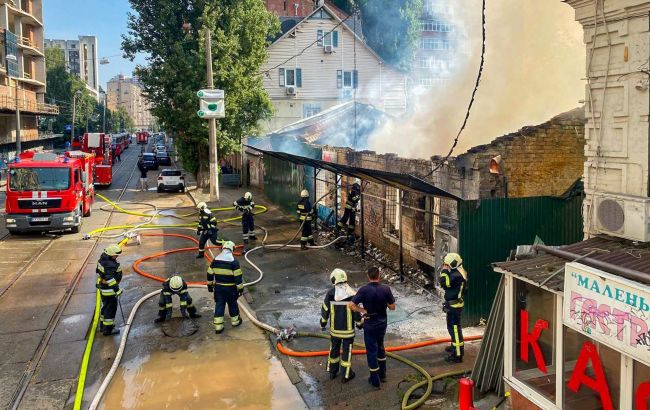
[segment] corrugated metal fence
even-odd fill
[[[459,226],[459,252],[462,256],[470,279],[463,318],[464,323],[469,325],[478,323],[481,318],[487,318],[501,277],[490,268],[492,262],[507,260],[511,250],[522,244],[532,244],[537,235],[548,245],[562,245],[580,241],[583,237],[582,208],[582,196],[574,196],[569,198],[541,197],[515,198],[504,198],[458,202]]]

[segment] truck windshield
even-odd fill
[[[69,168],[38,168],[27,167],[25,168],[12,168],[9,172],[9,186],[11,191],[37,191],[60,190],[65,190],[69,188],[70,184],[70,172]]]

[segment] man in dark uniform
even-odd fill
[[[122,253],[120,245],[114,244],[108,246],[104,251],[100,257],[97,264],[96,271],[98,275],[96,285],[100,292],[101,300],[100,325],[100,331],[106,336],[119,334],[119,330],[113,328],[118,305],[118,298],[122,292],[119,285],[122,279],[122,269],[120,265],[117,261],[117,257]]]
[[[215,245],[220,243],[217,238],[218,230],[216,217],[212,213],[205,202],[200,202],[196,205],[199,210],[199,219],[197,229],[197,235],[199,235],[199,247],[198,254],[196,258],[199,259],[204,257],[206,243],[210,240]]]
[[[180,307],[181,313],[184,318],[190,317],[191,318],[199,318],[202,316],[196,312],[197,310],[193,303],[191,296],[189,295],[187,283],[179,275],[175,275],[167,279],[162,284],[162,290],[159,299],[159,317],[155,319],[155,323],[163,322],[172,318],[172,309],[173,305],[172,300],[172,295],[178,295],[180,299]]]
[[[355,333],[354,324],[360,329],[363,323],[359,312],[351,312],[348,304],[356,292],[348,285],[346,272],[337,268],[332,271],[330,279],[334,287],[328,291],[321,309],[320,325],[324,331],[329,319],[331,347],[328,359],[327,370],[330,374],[330,379],[336,378],[340,367],[343,367],[343,383],[353,379],[356,375],[351,369],[352,348],[354,341]]]
[[[309,193],[306,189],[301,191],[301,199],[297,205],[297,212],[302,225],[301,246],[302,251],[307,249],[307,242],[314,247],[315,244],[312,227],[313,213],[312,205],[309,199]]]
[[[212,262],[207,272],[207,285],[209,292],[214,293],[215,307],[214,319],[215,333],[218,334],[222,333],[224,329],[224,315],[227,304],[232,327],[236,327],[241,325],[242,321],[237,303],[237,298],[243,294],[243,277],[239,262],[234,258],[233,253],[235,246],[234,242],[227,241],[222,244],[223,250]]]
[[[356,219],[357,205],[361,198],[360,187],[358,183],[354,183],[350,192],[348,192],[346,203],[343,215],[338,223],[338,229],[346,231],[348,236],[348,243],[354,243],[354,232],[356,224]]]
[[[444,298],[443,311],[446,312],[447,328],[452,341],[450,346],[445,349],[450,355],[444,360],[449,362],[458,363],[462,363],[464,352],[464,342],[461,324],[461,316],[464,306],[464,296],[467,290],[467,274],[462,265],[462,258],[456,253],[448,253],[444,258],[442,270],[440,274],[440,285],[445,291]]]
[[[252,195],[250,192],[246,192],[243,197],[234,202],[235,208],[242,213],[242,222],[243,240],[245,244],[249,244],[249,240],[256,240],[255,230],[254,225],[254,210],[255,204],[252,199]]]
[[[369,283],[358,290],[356,294],[349,303],[351,310],[361,313],[364,318],[364,338],[370,375],[368,382],[378,390],[381,382],[386,382],[386,357],[384,345],[384,339],[387,327],[387,314],[386,309],[395,310],[396,306],[394,297],[390,288],[386,285],[380,284],[380,270],[376,267],[370,267],[367,272]]]

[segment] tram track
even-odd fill
[[[18,384],[12,396],[7,408],[14,410],[18,409],[41,361],[58,323],[76,288],[90,259],[98,244],[99,238],[90,249],[81,266],[67,285],[64,293],[61,299],[58,303],[44,331],[44,333],[32,357],[29,361],[27,367],[21,376]],[[23,274],[25,274],[52,245],[60,235],[46,242],[35,257],[10,280],[9,284],[5,285],[0,291],[0,298],[18,281]],[[132,180],[137,168],[134,163],[125,158],[114,171],[114,177],[127,163],[131,163],[133,167],[116,200],[119,202],[126,192]],[[111,211],[103,225],[108,227],[115,212]]]

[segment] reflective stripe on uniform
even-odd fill
[[[459,338],[458,327],[457,325],[453,325],[454,333],[454,337],[455,343],[451,344],[455,346],[456,352],[456,356],[460,357],[461,355],[460,347],[465,344],[460,342]]]
[[[100,289],[100,292],[102,296],[115,296],[116,294],[115,290],[111,289]]]
[[[330,328],[330,335],[334,337],[342,338],[343,339],[347,338],[354,337],[355,334],[354,330],[348,331],[338,331]]]
[[[329,307],[324,303],[323,302],[322,307],[325,311],[329,311]]]
[[[443,278],[444,276],[445,281],[445,285],[446,287],[450,287],[451,285],[449,276],[446,273],[442,272],[440,274],[440,278]]]

